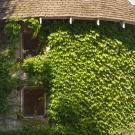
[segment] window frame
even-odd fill
[[[23,118],[44,118],[47,112],[47,105],[46,98],[46,94],[45,92],[43,96],[45,97],[44,98],[44,114],[42,115],[29,116],[25,116],[24,113],[24,90],[27,89],[43,89],[43,87],[33,86],[25,86],[21,89],[20,94],[21,108],[21,112],[23,116]]]

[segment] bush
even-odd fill
[[[135,33],[135,26],[128,26],[127,30],[122,30],[117,24],[109,23],[105,23],[98,27],[91,23],[83,22],[79,23],[74,23],[73,25],[59,24],[54,24],[47,27],[51,34],[48,37],[48,45],[52,48],[47,54],[26,60],[23,65],[26,72],[29,68],[35,75],[40,75],[42,79],[46,74],[45,66],[46,60],[49,64],[49,76],[51,87],[51,103],[49,107],[49,117],[52,122],[56,124],[60,125],[64,127],[72,127],[84,135],[99,135],[103,134],[108,135],[112,135],[114,131],[116,131],[122,128],[127,126],[130,122],[134,122],[135,118],[135,80],[135,45],[134,47],[135,41],[134,37]],[[44,85],[48,85],[45,81],[41,79]],[[40,60],[34,63],[32,62],[36,60]]]

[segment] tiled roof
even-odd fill
[[[25,17],[34,17],[53,18],[59,18],[57,19],[63,18],[67,18],[72,17],[76,19],[92,20],[95,19],[107,20],[118,21],[124,21],[128,23],[134,23],[135,25],[135,6],[134,6],[127,0],[0,0],[0,18],[2,19],[6,18],[10,16]]]

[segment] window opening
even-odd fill
[[[32,33],[27,31],[24,31],[22,35],[22,41],[23,55],[24,58],[35,56],[39,53],[38,50],[38,37],[34,38],[33,37]]]
[[[21,104],[22,112],[25,118],[26,117],[42,116],[45,114],[45,101],[44,90],[42,88],[34,87],[25,87],[27,88],[23,88],[21,92],[21,102],[22,102]]]
[[[7,40],[7,36],[4,29],[4,25],[5,24],[1,23],[0,28],[0,45],[6,44]]]

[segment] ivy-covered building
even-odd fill
[[[9,88],[12,89],[5,97],[7,96],[9,110],[6,112],[0,110],[0,128],[8,128],[6,129],[20,128],[26,122],[35,120],[42,125],[46,125],[48,122],[48,105],[50,101],[47,96],[50,89],[54,90],[52,100],[55,96],[62,95],[63,99],[56,98],[52,103],[50,111],[50,115],[54,121],[65,125],[69,122],[73,124],[68,112],[69,106],[62,104],[68,108],[66,113],[60,105],[54,107],[55,101],[56,99],[64,103],[67,101],[63,94],[67,95],[71,92],[56,93],[56,89],[65,91],[69,88],[73,93],[80,88],[85,90],[90,88],[99,91],[106,88],[109,92],[110,86],[113,88],[114,83],[102,88],[106,83],[108,79],[98,80],[99,76],[103,79],[105,74],[115,73],[115,70],[108,64],[109,69],[106,69],[104,74],[99,73],[96,74],[96,68],[100,71],[104,71],[104,67],[100,68],[108,62],[112,62],[113,66],[118,64],[118,70],[121,76],[124,74],[125,76],[118,78],[121,83],[118,82],[121,88],[126,89],[132,87],[129,93],[133,94],[134,92],[133,79],[135,79],[133,73],[135,71],[133,65],[135,61],[130,60],[130,58],[135,56],[131,51],[130,53],[123,47],[128,44],[132,44],[132,48],[134,48],[135,39],[134,31],[135,17],[135,7],[133,2],[129,0],[0,0],[0,47],[1,53],[6,47],[11,49],[10,45],[11,43],[9,34],[12,35],[11,38],[15,45],[14,57],[11,59],[15,62],[16,66],[12,71],[12,77],[17,79],[17,87]],[[47,78],[48,74],[42,77],[42,72],[47,72],[51,70],[43,70],[39,68],[39,60],[44,61],[42,55],[50,50],[51,47],[52,51],[48,57],[52,59],[53,69],[52,67],[53,77],[51,82],[56,83],[58,85],[53,84],[50,86]],[[101,48],[96,49],[102,50],[103,46],[110,44],[110,48],[107,50],[101,51],[106,54],[113,48],[115,51],[110,52],[111,59],[104,63],[102,60],[94,61],[90,67],[89,66],[93,56],[93,59],[99,58],[101,56],[106,60],[109,55],[101,55],[101,53],[96,53],[93,48],[89,48],[90,46],[99,45]],[[80,120],[85,123],[85,116],[81,116],[82,111],[77,114],[71,111],[73,118],[76,123]],[[84,114],[88,115],[87,118],[91,118],[95,119],[98,117],[100,122],[99,114],[92,114],[89,116],[87,110]],[[124,62],[128,64],[126,57],[131,65],[125,69],[122,64],[120,57],[121,55]],[[27,58],[31,58],[40,54],[39,59],[31,62],[35,63],[30,65],[31,61],[27,60]],[[27,81],[27,71],[35,76],[31,77],[32,83]],[[113,111],[112,105],[114,104],[110,100],[105,97],[103,102],[109,102],[109,106]],[[87,45],[81,53],[76,48],[83,48],[78,45]],[[17,67],[21,63],[26,72]],[[4,85],[0,89],[0,99],[2,96],[2,90],[4,90]],[[62,48],[65,44],[69,46],[66,51]],[[11,58],[7,57],[0,64],[2,66],[4,62]],[[72,65],[71,59],[76,61],[77,64]],[[102,128],[101,123],[96,125],[101,130]],[[59,25],[54,28],[50,27],[57,23]],[[68,115],[66,116],[61,113],[61,110]],[[109,81],[113,83],[113,80],[110,76]],[[130,85],[124,80],[129,79]],[[97,98],[97,103],[99,106],[102,101],[98,104],[99,99]],[[39,31],[43,28],[44,34]],[[0,75],[0,77],[3,78],[3,71]],[[91,80],[84,77],[93,77]],[[5,85],[1,78],[0,83]],[[67,119],[66,124],[62,119]],[[119,48],[122,48],[123,53],[122,54]],[[94,84],[93,81],[94,76],[96,81]],[[73,44],[75,48],[69,47]],[[89,59],[89,57],[92,53],[96,54],[91,56]],[[74,97],[80,98],[78,94]],[[85,102],[90,102],[89,100],[85,99]],[[78,69],[79,65],[83,70]],[[77,106],[75,105],[76,99],[72,105]],[[109,134],[110,131],[103,131]],[[89,51],[89,56],[85,56]],[[79,62],[79,56],[81,61],[85,63]],[[69,66],[69,71],[65,68]],[[122,96],[124,102],[128,104]],[[68,49],[69,54],[65,53]],[[132,74],[131,78],[127,75]],[[64,23],[66,27],[62,28]],[[132,72],[126,72],[131,69]],[[70,77],[67,74],[71,72]],[[45,82],[40,84],[41,80]],[[83,95],[81,90],[82,98],[86,93]],[[81,100],[78,104],[78,107],[81,103]],[[93,129],[93,132],[99,132]],[[94,85],[99,86],[97,89]],[[11,31],[12,27],[15,31]],[[102,32],[104,28],[106,32]],[[78,75],[76,79],[74,75]],[[88,86],[89,82],[92,86]],[[94,111],[98,111],[97,107]],[[27,66],[27,61],[30,66]],[[6,106],[2,105],[3,109]],[[82,117],[81,120],[77,117]],[[64,31],[69,30],[67,33]],[[94,94],[93,97],[98,95]],[[59,33],[55,33],[56,30]],[[90,49],[94,51],[90,52]],[[71,71],[70,67],[73,67]],[[75,83],[72,83],[73,79]],[[93,98],[87,98],[91,100]],[[77,111],[77,108],[73,109]],[[54,114],[53,111],[57,111]],[[0,68],[1,71],[4,70]],[[121,114],[124,118],[122,112]],[[63,77],[67,76],[67,78]]]

